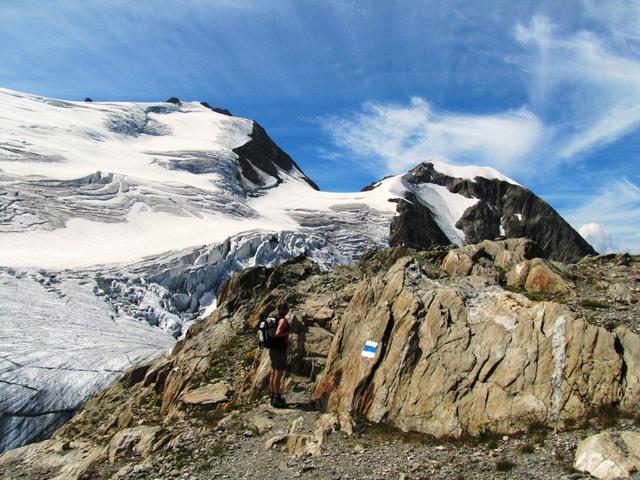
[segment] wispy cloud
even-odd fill
[[[499,167],[509,166],[525,156],[540,139],[542,126],[538,118],[529,111],[524,109],[491,115],[466,115],[437,111],[424,99],[415,96],[405,105],[382,104],[371,102],[364,105],[362,111],[346,117],[330,117],[322,120],[322,124],[332,137],[337,146],[348,151],[371,169],[378,172],[397,173],[428,159],[463,162],[467,160],[493,164]]]
[[[619,49],[614,53],[609,49],[604,38],[593,33],[584,31],[563,35],[557,32],[557,28],[545,17],[537,16],[527,25],[517,25],[515,38],[524,45],[533,49],[532,56],[521,57],[521,66],[531,77],[531,108],[549,119],[548,129],[553,131],[553,136],[548,136],[560,160],[572,159],[576,155],[615,140],[640,124],[640,60],[634,56],[633,49]]]
[[[523,53],[506,58],[526,75],[530,103],[516,109],[497,113],[475,115],[438,111],[427,99],[414,97],[406,105],[372,102],[364,104],[361,110],[341,117],[326,117],[320,122],[339,148],[345,148],[353,155],[379,159],[374,167],[392,172],[430,157],[461,163],[472,161],[489,163],[511,174],[522,173],[522,168],[532,160],[544,158],[546,167],[555,168],[560,164],[574,162],[577,156],[607,144],[640,126],[640,55],[632,48],[622,49],[624,53],[613,53],[602,38],[593,33],[583,31],[561,34],[549,19],[537,15],[527,24],[517,24],[514,29],[514,40],[522,46]],[[620,15],[608,19],[608,24],[616,20]]]

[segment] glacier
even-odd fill
[[[233,151],[251,141],[255,122],[218,113],[197,102],[163,103],[88,103],[57,100],[0,89],[0,322],[2,329],[0,348],[0,452],[47,436],[89,397],[135,365],[162,355],[188,328],[215,305],[216,291],[236,271],[252,265],[274,265],[297,255],[309,255],[324,269],[352,261],[368,249],[385,247],[394,206],[387,198],[402,194],[402,181],[395,177],[373,192],[339,194],[318,192],[299,169],[279,152],[266,152],[244,169],[238,159],[254,160],[246,153]],[[273,166],[259,162],[274,155]]]

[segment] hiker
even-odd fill
[[[290,327],[285,315],[289,312],[289,305],[285,302],[281,302],[276,308],[276,328],[273,346],[269,348],[269,352],[271,363],[271,371],[269,377],[269,388],[271,396],[271,405],[275,407],[286,407],[286,403],[281,394],[281,388],[282,378],[286,369],[287,355],[287,348],[288,344]]]

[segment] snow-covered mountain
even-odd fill
[[[327,268],[357,259],[366,249],[386,247],[390,243],[422,247],[434,244],[460,244],[500,235],[533,237],[550,257],[571,261],[594,251],[551,207],[512,180],[489,167],[458,167],[427,161],[406,174],[386,178],[357,193],[322,193],[287,154],[278,147],[258,124],[197,102],[124,103],[68,102],[0,89],[0,321],[3,329],[0,350],[0,452],[46,435],[73,412],[89,394],[112,381],[130,366],[163,353],[190,324],[214,308],[217,289],[235,271],[254,264],[273,265],[303,253]]]

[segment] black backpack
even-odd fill
[[[261,321],[258,327],[258,341],[261,346],[267,348],[272,348],[278,344],[278,339],[276,336],[276,331],[278,322],[276,318],[270,317],[266,319]]]

